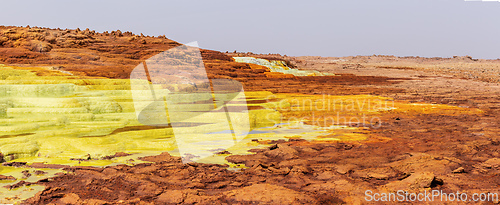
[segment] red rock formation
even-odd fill
[[[163,36],[157,37],[150,37],[142,35],[136,35],[130,32],[115,31],[100,33],[86,29],[67,30],[32,27],[22,27],[0,26],[0,63],[9,64],[26,64],[57,67],[63,70],[69,71],[77,75],[127,79],[130,73],[140,62],[168,49],[182,45]],[[230,78],[235,79],[243,83],[246,90],[266,90],[274,92],[313,93],[320,93],[341,94],[347,91],[341,84],[346,81],[351,81],[354,77],[349,75],[337,76],[309,77],[296,77],[292,75],[277,73],[270,73],[268,68],[261,66],[234,62],[231,56],[217,51],[201,49],[201,52],[209,78]],[[358,81],[353,84],[391,84],[390,78],[378,77],[370,77]],[[374,88],[349,88],[347,92],[354,93],[375,94],[381,92]],[[255,55],[270,60],[284,60],[293,66],[287,59],[277,55],[263,56]],[[311,84],[310,81],[321,81],[321,86],[315,83]]]

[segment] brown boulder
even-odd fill
[[[344,165],[339,165],[336,167],[336,171],[340,174],[345,174],[349,173],[349,172],[357,167],[356,165],[348,164]]]
[[[438,174],[449,174],[454,168],[459,167],[459,164],[456,162],[457,160],[433,156],[425,153],[414,153],[411,157],[400,161],[393,162],[389,164],[393,169],[403,173],[426,172],[432,172]]]
[[[322,180],[329,180],[335,177],[336,176],[334,172],[329,171],[325,171],[321,173],[319,173],[316,177],[317,179]]]
[[[135,195],[140,197],[144,197],[155,196],[161,193],[162,191],[162,189],[160,187],[153,183],[150,183],[145,181],[141,183],[141,184],[136,190]]]
[[[428,172],[420,172],[418,173],[414,173],[412,174],[408,177],[400,181],[396,181],[389,183],[384,186],[387,189],[391,191],[406,190],[415,190],[435,187],[435,186],[443,184],[442,180],[435,177],[434,173]]]
[[[418,173],[410,175],[411,176],[402,181],[405,181],[411,183],[410,186],[410,188],[430,188],[432,184],[435,180],[435,176],[433,173],[429,172],[424,172],[422,173]]]
[[[270,158],[274,158],[286,160],[297,158],[298,152],[298,151],[292,148],[285,144],[278,144],[269,148],[271,149],[265,152],[264,151],[264,155]]]
[[[10,40],[6,37],[0,37],[0,45],[1,47],[4,43],[9,41]]]
[[[253,167],[258,165],[262,162],[268,161],[268,158],[264,155],[260,153],[259,154],[251,155],[231,155],[225,158],[227,161],[236,164],[245,164],[245,166],[249,167]]]
[[[96,199],[86,199],[88,200],[84,200],[83,204],[92,205],[99,205],[110,204],[105,201]]]
[[[461,167],[458,168],[452,171],[452,173],[465,173],[465,168]]]
[[[394,178],[398,176],[398,172],[389,167],[382,167],[378,168],[371,168],[359,170],[355,170],[352,175],[352,176],[362,178],[368,179],[387,180],[391,178]]]
[[[254,184],[254,185],[230,191],[223,193],[229,201],[235,201],[241,203],[249,203],[272,204],[312,204],[317,203],[315,199],[305,194],[283,187],[274,185],[266,184]]]
[[[179,157],[175,157],[171,156],[168,152],[164,152],[159,155],[155,156],[150,156],[138,158],[141,160],[146,161],[159,163],[164,162],[169,162],[176,161],[180,162],[180,158]]]
[[[178,204],[183,202],[185,197],[185,194],[180,190],[167,190],[161,194],[157,197],[156,201],[163,204]]]
[[[489,159],[481,164],[481,165],[483,168],[492,169],[496,169],[500,167],[500,159],[498,158],[493,158]]]
[[[69,194],[66,194],[58,201],[62,203],[63,204],[78,204],[80,202],[80,198],[77,194],[71,193],[67,193]]]
[[[46,52],[50,52],[52,48],[53,47],[49,44],[45,42],[37,41],[32,41],[29,50],[42,53]]]

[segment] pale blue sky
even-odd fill
[[[56,28],[88,28],[98,31],[115,30],[130,31],[147,35],[165,35],[169,38],[184,43],[198,41],[200,47],[222,51],[250,51],[256,53],[278,53],[295,56],[304,55],[338,56],[384,54],[402,56],[450,57],[454,55],[469,55],[475,58],[500,58],[500,2],[466,2],[462,0],[359,0],[325,1],[268,0],[248,1],[201,1],[187,0],[169,1],[92,0],[84,1],[52,0],[39,1],[27,0],[25,1],[1,1],[0,24],[24,26],[26,25]]]

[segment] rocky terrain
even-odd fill
[[[363,134],[363,140],[311,141],[292,137],[280,140],[251,139],[267,147],[251,150],[249,155],[227,155],[226,161],[245,166],[241,169],[232,169],[227,165],[193,163],[183,164],[180,158],[167,153],[141,158],[146,163],[100,167],[15,163],[3,165],[22,168],[45,167],[62,169],[66,172],[55,177],[34,182],[20,182],[11,189],[35,184],[44,186],[44,190],[26,200],[27,204],[290,204],[362,204],[379,203],[366,201],[365,190],[381,193],[394,193],[400,190],[416,193],[437,190],[447,193],[468,193],[470,200],[473,193],[498,193],[500,162],[499,84],[500,60],[477,60],[469,57],[435,58],[372,56],[334,58],[318,57],[292,57],[277,55],[260,55],[245,53],[224,53],[202,49],[202,56],[210,78],[231,78],[242,82],[246,91],[265,91],[296,96],[320,96],[324,94],[347,97],[371,95],[393,98],[398,108],[392,111],[372,113],[362,109],[342,114],[351,116],[364,112],[381,118],[379,126],[360,127],[355,124],[344,124],[356,128],[351,134]],[[60,30],[38,28],[0,27],[0,63],[11,65],[48,66],[69,72],[76,76],[87,76],[113,78],[127,78],[131,69],[150,56],[179,44],[163,37],[151,37],[116,31],[102,34],[87,30]],[[313,70],[337,74],[333,76],[300,76],[272,73],[266,67],[232,61],[233,56],[281,60],[298,69]],[[283,112],[286,117],[309,115],[314,110],[302,110],[298,112]],[[339,112],[317,112],[324,118],[335,116]],[[498,200],[489,200],[486,204],[498,203]],[[306,117],[305,124],[315,124]],[[335,130],[328,138],[338,136]],[[36,75],[45,75],[41,69]],[[457,201],[441,202],[455,204]],[[10,177],[2,176],[1,181]]]
[[[79,76],[104,77],[118,79],[126,79],[130,77],[130,73],[138,64],[154,55],[181,44],[164,37],[152,37],[117,31],[98,33],[88,30],[49,29],[43,28],[11,27],[2,26],[0,34],[0,62],[11,65],[49,66],[55,69],[63,70]],[[352,87],[345,91],[336,89],[348,80],[352,84],[364,85],[373,83],[380,83],[391,84],[390,78],[384,77],[363,76],[354,80],[352,75],[332,76],[324,76],[317,78],[304,77],[299,78],[289,75],[270,74],[267,68],[256,65],[235,62],[230,56],[220,52],[202,49],[201,52],[209,78],[231,78],[242,82],[248,91],[257,90],[266,90],[274,92],[305,93],[343,92],[347,94],[351,90],[371,94],[377,94],[380,89],[360,88]],[[331,86],[322,86],[316,83],[310,83],[318,81]],[[304,88],[304,84],[310,85]]]

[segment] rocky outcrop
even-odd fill
[[[16,178],[12,176],[10,176],[0,175],[0,180],[16,180]]]
[[[97,202],[102,203],[124,203],[151,202],[156,204],[231,203],[298,204],[318,204],[325,200],[340,201],[336,199],[323,196],[315,197],[314,193],[305,193],[300,191],[300,186],[278,185],[272,174],[258,175],[251,173],[228,171],[224,165],[202,164],[196,163],[182,164],[180,157],[170,156],[167,152],[158,156],[144,157],[142,160],[155,162],[133,166],[121,165],[105,168],[83,167],[73,167],[65,168],[69,173],[57,177],[52,180],[43,181],[38,183],[47,185],[46,189],[27,201],[25,203],[46,203],[85,204]],[[301,184],[310,180],[303,176],[307,169],[297,166],[275,179],[281,179],[285,177],[289,184],[300,182],[291,179],[298,175],[301,179]],[[273,177],[266,183],[266,176]],[[260,179],[260,183],[253,183],[258,178]],[[65,183],[70,179],[73,183]],[[281,149],[286,149],[284,143]]]
[[[434,173],[430,172],[417,172],[419,173],[414,173],[412,174],[408,177],[400,181],[397,181],[391,182],[383,186],[383,189],[386,189],[391,192],[396,192],[400,190],[407,191],[421,191],[426,188],[433,188],[440,185],[443,185],[444,181],[440,179],[435,176]]]
[[[57,67],[59,70],[77,75],[105,77],[110,78],[128,79],[132,70],[141,62],[161,52],[180,45],[180,44],[163,36],[155,37],[134,34],[130,32],[115,31],[100,33],[88,29],[82,30],[55,29],[28,27],[0,26],[0,63],[9,64],[27,64]],[[201,49],[201,53],[209,78],[235,79],[243,83],[247,91],[259,91],[264,90],[273,92],[302,93],[356,94],[374,94],[386,88],[363,88],[353,87],[346,89],[341,85],[348,81],[356,85],[387,85],[396,83],[389,78],[365,76],[355,80],[353,75],[333,76],[306,76],[316,72],[307,72],[298,70],[287,60],[279,56],[270,57],[258,56],[268,62],[281,62],[282,67],[286,65],[288,70],[280,69],[286,73],[274,72],[271,68],[261,65],[235,62],[229,54],[209,50]],[[37,71],[36,75],[44,75],[43,71]],[[303,73],[304,75],[296,76],[292,73]]]
[[[331,76],[335,74],[326,73],[322,73],[317,71],[311,70],[302,70],[296,69],[289,67],[285,61],[281,60],[270,60],[258,58],[250,57],[232,57],[234,58],[236,62],[248,63],[250,64],[263,66],[269,69],[271,72],[284,74],[290,76],[326,76],[330,75]]]

